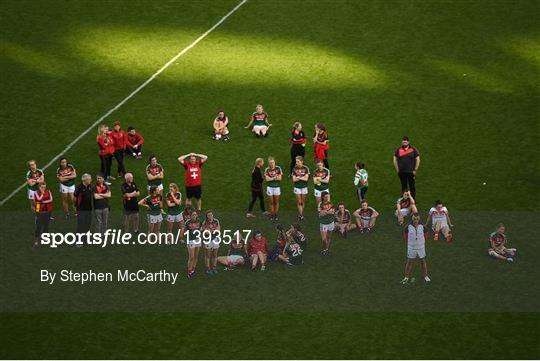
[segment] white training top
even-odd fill
[[[432,207],[429,212],[429,213],[432,217],[432,220],[433,224],[434,224],[439,221],[444,222],[446,221],[446,217],[448,213],[448,211],[446,207],[442,207],[440,211],[439,211],[434,207]]]
[[[419,223],[416,228],[412,223],[410,224],[409,224],[407,228],[408,232],[408,248],[413,249],[422,249],[425,247],[424,226],[420,223]]]

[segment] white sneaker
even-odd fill
[[[427,276],[424,277],[425,282],[431,282],[431,279]]]
[[[508,258],[507,259],[508,262],[513,262],[513,258],[510,257]]]
[[[406,277],[402,279],[400,283],[404,285],[408,283],[409,279],[409,278]]]

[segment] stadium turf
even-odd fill
[[[175,158],[191,151],[210,155],[204,170],[204,207],[215,209],[225,228],[261,228],[273,239],[272,225],[260,217],[248,223],[243,216],[249,197],[249,176],[254,158],[273,155],[282,166],[289,167],[289,126],[300,120],[310,135],[315,123],[322,120],[329,130],[332,197],[356,208],[352,183],[354,161],[363,160],[370,175],[369,202],[382,213],[377,232],[368,236],[353,235],[347,240],[336,239],[332,259],[320,259],[314,199],[308,196],[306,228],[310,241],[305,265],[294,270],[272,264],[264,275],[243,271],[187,281],[184,277],[185,251],[171,248],[85,249],[30,249],[33,224],[23,190],[1,208],[1,353],[6,358],[539,358],[538,278],[539,175],[538,75],[540,43],[536,1],[395,1],[391,2],[311,1],[304,2],[250,0],[215,31],[106,120],[136,126],[146,139],[143,152],[156,154],[165,169],[165,182],[183,183],[183,173]],[[0,151],[3,168],[0,198],[4,198],[23,181],[25,161],[33,157],[42,165],[236,5],[237,1],[125,2],[2,1],[1,11],[2,32],[0,66],[2,70]],[[428,242],[427,250],[433,285],[403,288],[399,284],[406,252],[390,213],[400,188],[391,163],[392,152],[406,133],[421,153],[417,201],[423,217],[436,198],[443,199],[454,218],[456,240],[452,245]],[[49,287],[38,283],[39,268],[86,268],[94,266],[113,269],[120,266],[177,269],[183,277],[174,288],[158,285]],[[515,265],[490,260],[485,253],[487,235],[499,221],[506,222],[511,245],[519,249]],[[96,174],[99,164],[93,130],[66,154],[80,171]],[[268,139],[255,139],[243,128],[257,103],[263,103],[274,125]],[[229,143],[211,141],[211,120],[218,108],[228,111],[233,139]],[[282,203],[284,223],[295,219],[291,182],[284,181]],[[144,160],[126,162],[139,184],[143,185]],[[113,225],[119,225],[120,200],[117,180],[113,187]],[[58,213],[51,230],[68,231],[74,227]],[[46,177],[56,190],[52,166]],[[60,212],[59,194],[55,192],[55,209]]]

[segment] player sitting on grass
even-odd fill
[[[351,222],[352,219],[350,211],[346,209],[343,202],[338,203],[338,208],[335,214],[336,227],[335,230],[339,235],[345,238],[347,237],[348,231],[352,230],[357,226]]]
[[[414,282],[414,278],[410,279],[412,268],[413,260],[419,257],[421,265],[425,283],[431,281],[427,274],[427,264],[425,259],[426,255],[425,248],[425,239],[427,238],[427,234],[425,228],[420,222],[420,218],[417,212],[412,214],[412,221],[404,230],[403,236],[407,242],[407,259],[405,269],[405,277],[402,279],[401,284],[408,284],[409,281]]]
[[[224,111],[219,111],[216,118],[215,118],[213,122],[214,134],[213,140],[219,140],[228,141],[229,139],[229,132],[228,127],[229,121]]]
[[[490,247],[488,250],[488,254],[493,257],[497,259],[505,261],[512,262],[517,250],[514,248],[506,248],[506,244],[507,240],[505,233],[505,227],[501,222],[497,227],[495,232],[491,233],[489,239]]]
[[[276,261],[280,260],[286,263],[283,253],[286,245],[288,241],[288,238],[282,224],[277,224],[275,227],[278,233],[276,243],[274,247],[270,253],[268,257],[271,261]]]
[[[142,145],[145,139],[138,133],[134,127],[130,126],[128,128],[126,146],[125,150],[127,154],[137,159],[142,159]]]
[[[247,248],[247,253],[250,258],[251,262],[251,270],[255,271],[258,264],[260,264],[260,270],[265,271],[266,267],[266,263],[268,252],[268,247],[267,240],[260,231],[255,231],[252,239],[248,241]]]
[[[414,199],[412,197],[409,191],[404,191],[402,197],[397,200],[396,207],[396,216],[398,220],[399,225],[402,226],[404,222],[404,218],[409,216],[410,214],[417,213],[417,210]]]
[[[431,221],[432,223],[433,237],[434,241],[439,239],[439,232],[442,232],[447,242],[452,241],[452,235],[450,231],[450,227],[453,227],[449,217],[448,210],[439,199],[435,202],[435,206],[430,209],[426,223],[427,227]]]
[[[252,127],[252,132],[258,137],[266,137],[268,131],[270,126],[273,126],[268,121],[268,114],[264,110],[262,105],[257,105],[256,110],[252,115],[249,124],[244,128],[248,129]]]
[[[290,227],[286,234],[287,234],[288,241],[285,247],[283,255],[284,261],[287,265],[298,265],[303,264],[303,252],[305,251],[307,244],[305,236],[302,232],[300,225],[296,224]]]
[[[217,262],[225,266],[224,271],[234,270],[235,267],[244,265],[245,261],[245,257],[247,257],[247,248],[242,238],[239,235],[236,240],[232,241],[230,245],[226,256],[221,256],[217,258]]]
[[[353,215],[355,218],[356,226],[360,233],[369,232],[372,230],[375,225],[376,219],[380,214],[373,208],[369,206],[367,200],[363,200],[361,203],[361,207],[354,212]]]

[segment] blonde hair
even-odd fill
[[[171,186],[174,187],[175,190],[178,191],[178,187],[176,183],[170,183],[169,186],[170,188]]]
[[[297,129],[301,126],[303,125],[299,122],[295,122],[293,125],[293,129]]]
[[[299,161],[304,162],[304,158],[303,157],[299,155],[300,156],[296,156],[295,159],[297,161]]]
[[[98,128],[97,135],[98,137],[103,135],[105,133],[105,129],[109,127],[108,126],[104,124],[101,124]]]
[[[33,159],[29,160],[27,162],[27,167],[31,167],[30,166],[31,163],[35,163],[36,165],[36,161]]]
[[[271,161],[275,161],[275,158],[271,156],[268,157],[268,161],[270,164]]]
[[[263,158],[257,158],[255,161],[255,165],[260,164],[258,163],[264,162]]]

